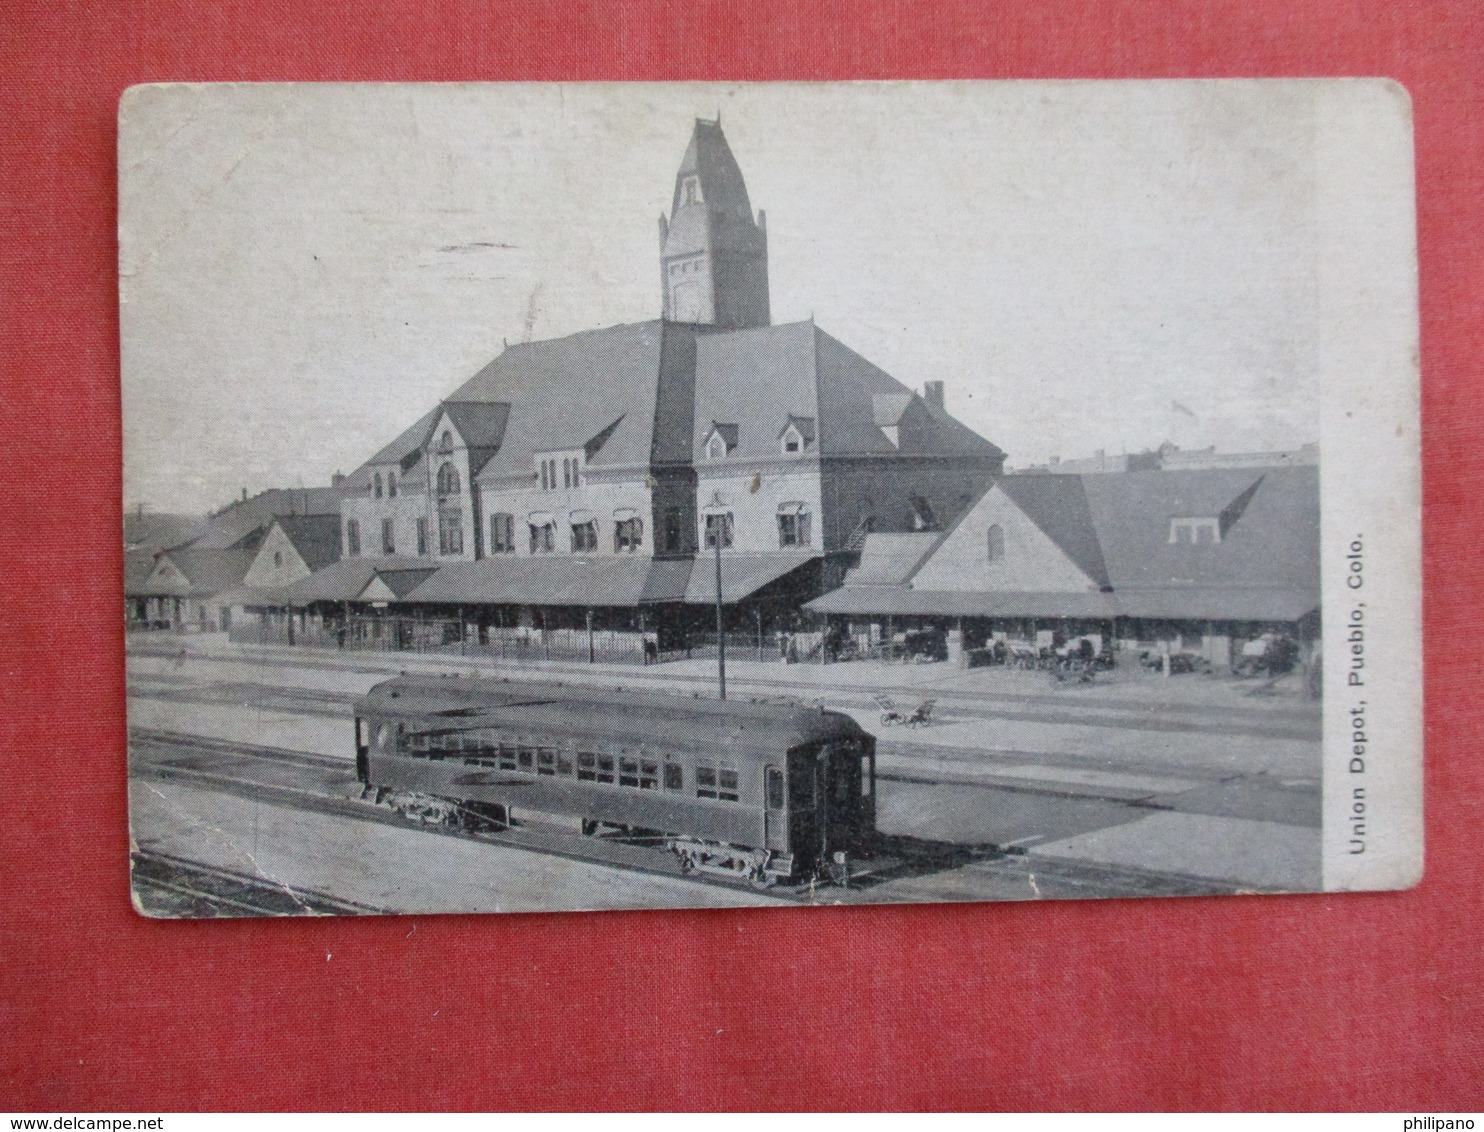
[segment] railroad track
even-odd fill
[[[222,918],[303,915],[334,916],[387,914],[387,910],[308,890],[292,888],[280,882],[155,851],[139,849],[131,853],[131,874],[135,896],[144,914],[169,917]]]
[[[972,719],[1062,723],[1166,733],[1218,733],[1279,740],[1317,740],[1321,734],[1319,721],[1308,710],[1267,705],[1261,714],[1237,707],[1221,705],[1149,704],[1117,700],[1071,688],[1049,694],[1030,691],[963,693],[926,687],[910,691],[893,688],[892,694],[904,700],[932,695],[939,700],[938,712],[955,720]],[[150,675],[133,678],[129,694],[176,702],[227,704],[304,714],[335,716],[349,715],[358,694],[239,681],[200,685],[180,684],[163,675],[152,688]],[[812,688],[785,681],[753,678],[743,684],[767,697],[775,687],[788,697],[809,700],[811,691],[827,697],[832,707],[875,713],[878,709],[872,696],[860,689],[842,686]],[[665,677],[675,683],[709,688],[709,679],[679,674]],[[648,676],[629,681],[585,680],[577,683],[618,684],[636,688],[649,682]],[[670,689],[678,696],[688,695],[687,691]]]
[[[621,840],[580,837],[564,829],[531,823],[499,831],[472,831],[416,822],[361,798],[351,761],[330,756],[152,729],[130,729],[131,773],[226,793],[287,808],[547,854],[730,889],[745,888],[746,884],[703,874],[683,874],[672,854]],[[874,858],[855,862],[849,887],[779,886],[766,894],[781,901],[805,904],[871,902],[871,891],[891,882],[895,899],[909,899],[916,880],[959,870],[988,873],[1013,885],[1023,880],[1035,896],[1094,896],[1184,895],[1233,892],[1236,888],[1193,877],[1086,863],[1026,858],[1018,849],[990,844],[965,845],[906,836],[883,836]],[[285,891],[269,890],[256,878],[225,874],[199,898],[243,910],[210,914],[372,914],[379,911],[328,897],[307,907],[292,902]],[[166,887],[154,871],[135,874],[158,890]],[[250,891],[232,886],[250,882],[259,886]],[[251,911],[266,900],[271,911]],[[176,897],[190,899],[190,892],[179,892]]]

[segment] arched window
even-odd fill
[[[450,453],[453,449],[453,444],[451,432],[445,429],[440,438],[438,449],[439,453]]]
[[[437,476],[437,492],[439,496],[457,495],[460,491],[460,482],[457,470],[451,462],[445,462],[440,466]]]
[[[374,477],[374,482],[373,493],[376,498],[381,498],[383,494],[383,481],[380,473],[376,473]]]
[[[995,523],[987,529],[987,553],[988,561],[992,563],[1002,560],[1005,554],[1004,535],[1002,527]]]
[[[398,492],[396,474],[395,472],[389,472],[387,476],[387,493],[389,497],[396,497]]]

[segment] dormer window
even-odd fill
[[[701,188],[698,176],[688,176],[683,180],[681,196],[683,204],[690,205],[702,203]]]
[[[713,422],[703,437],[703,447],[706,458],[712,460],[726,458],[738,445],[738,428],[736,424]]]
[[[1221,543],[1221,523],[1219,517],[1177,517],[1171,519],[1168,542],[1172,545],[1214,545]]]
[[[815,439],[815,422],[813,418],[793,416],[787,418],[779,437],[780,451],[786,455],[795,455],[807,450]]]

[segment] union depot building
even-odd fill
[[[865,655],[910,655],[962,664],[1005,656],[992,645],[1096,636],[1100,648],[1161,640],[1220,659],[1264,631],[1313,641],[1319,608],[1317,468],[1249,467],[1111,473],[1004,475],[1005,452],[946,412],[943,379],[914,391],[811,321],[774,324],[770,318],[767,229],[718,122],[697,120],[675,179],[670,209],[659,221],[657,319],[509,346],[334,485],[331,505],[292,497],[274,512],[248,500],[194,528],[180,545],[138,547],[127,587],[129,616],[139,625],[225,629],[238,641],[326,647],[443,650],[517,657],[652,662],[714,650],[719,603],[730,649],[761,657],[825,661]]]

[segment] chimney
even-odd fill
[[[1049,461],[1051,467],[1059,466],[1061,457],[1058,455],[1052,455]]]
[[[338,469],[332,476],[331,484],[332,488],[338,488],[343,484],[345,477]]]
[[[247,488],[244,486],[241,490],[241,501],[246,502],[248,498]]]
[[[924,383],[923,397],[926,402],[940,411],[944,410],[944,381],[929,381]]]

